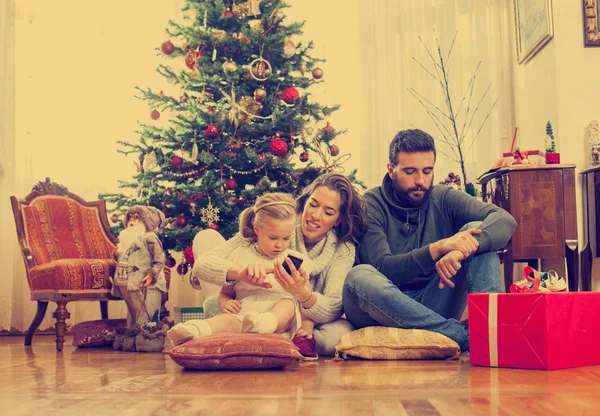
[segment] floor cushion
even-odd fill
[[[187,369],[198,370],[235,370],[281,368],[295,361],[305,360],[297,348],[289,339],[277,334],[223,333],[195,339],[187,342],[163,353],[170,356],[177,364]]]
[[[336,347],[336,356],[346,359],[352,357],[377,360],[410,360],[458,358],[460,354],[460,349],[457,343],[451,339],[439,333],[424,330],[383,327],[366,327],[344,335]]]

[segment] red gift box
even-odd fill
[[[468,303],[470,342],[470,356],[471,364],[481,366],[552,370],[600,364],[600,355],[597,350],[600,340],[600,293],[585,292],[581,293],[569,293],[476,294],[468,294]]]

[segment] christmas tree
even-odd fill
[[[217,230],[227,239],[237,232],[239,214],[262,194],[271,191],[287,192],[296,195],[317,176],[328,171],[341,170],[349,155],[341,155],[336,138],[346,131],[338,131],[326,120],[339,106],[324,106],[312,100],[307,90],[314,84],[323,82],[324,72],[317,66],[324,61],[308,55],[314,44],[293,41],[302,34],[304,23],[287,23],[283,11],[289,5],[277,0],[251,0],[241,3],[230,0],[188,0],[183,10],[185,25],[169,21],[168,38],[157,50],[168,61],[157,68],[158,72],[182,91],[180,97],[137,87],[141,98],[149,104],[149,119],[169,118],[169,127],[161,128],[149,122],[140,124],[138,143],[119,141],[121,154],[136,156],[137,173],[131,181],[120,181],[119,188],[127,192],[101,195],[110,205],[115,234],[120,230],[119,218],[124,211],[134,205],[151,205],[161,209],[169,220],[169,225],[159,233],[164,248],[184,252],[189,257],[191,244],[197,232],[207,227]],[[349,175],[350,180],[364,187],[353,170]]]

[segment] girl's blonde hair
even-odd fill
[[[255,244],[258,238],[254,229],[254,224],[261,226],[267,218],[278,220],[287,220],[296,216],[296,205],[291,195],[284,193],[269,193],[263,195],[257,199],[253,207],[245,209],[240,215],[239,230],[243,237]]]

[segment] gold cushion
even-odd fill
[[[351,357],[378,360],[413,360],[458,358],[460,354],[460,348],[456,342],[442,334],[425,330],[392,328],[388,327],[366,327],[352,332],[343,336],[336,348],[336,355],[345,359]]]

